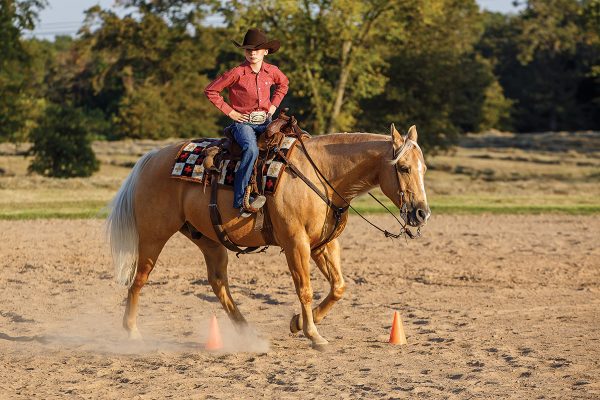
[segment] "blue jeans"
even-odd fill
[[[242,149],[242,155],[240,164],[235,174],[234,189],[234,208],[241,208],[243,204],[243,199],[245,190],[249,183],[253,170],[254,165],[258,156],[257,136],[263,133],[272,119],[270,118],[262,124],[241,123],[235,122],[232,127],[234,137],[236,141]]]

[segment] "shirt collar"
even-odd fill
[[[242,66],[245,74],[249,74],[254,73],[251,67],[250,68],[250,63],[246,60],[239,66]],[[263,60],[261,71],[263,71],[267,73],[270,71],[271,64],[269,64]]]

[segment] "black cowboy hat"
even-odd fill
[[[249,50],[268,49],[271,54],[276,52],[280,48],[280,43],[278,40],[274,40],[268,41],[266,34],[261,30],[256,28],[252,28],[247,31],[244,37],[243,43],[241,45],[232,39],[232,43],[237,47]]]

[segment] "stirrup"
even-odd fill
[[[245,192],[243,200],[243,210],[248,212],[255,213],[259,211],[259,209],[263,207],[266,202],[266,197],[260,194],[250,201],[251,190],[251,186],[247,186]]]

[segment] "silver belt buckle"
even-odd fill
[[[253,124],[261,124],[265,122],[266,120],[266,115],[267,115],[265,111],[254,111],[249,114],[249,122]]]

